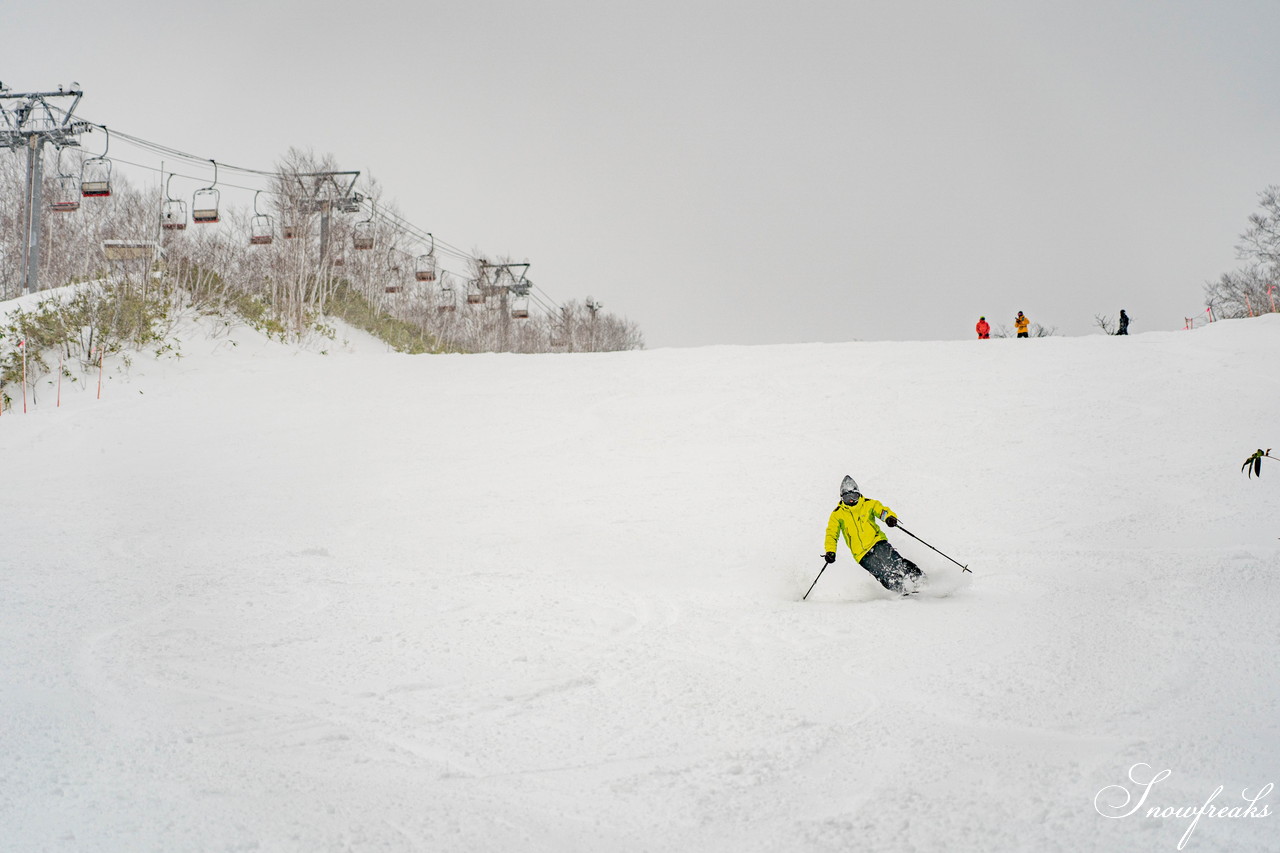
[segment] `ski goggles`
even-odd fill
[[[846,503],[855,503],[862,497],[861,493],[856,491],[854,491],[841,493],[841,500]]]

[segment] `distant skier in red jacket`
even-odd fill
[[[976,328],[977,334],[979,339],[990,339],[990,327],[984,316],[979,319]]]

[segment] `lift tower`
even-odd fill
[[[27,152],[26,193],[24,203],[23,294],[39,291],[39,274],[42,225],[43,174],[42,153],[45,142],[60,147],[79,146],[78,136],[92,127],[90,122],[72,120],[72,115],[83,94],[76,83],[70,91],[61,87],[57,91],[20,93],[12,93],[0,83],[0,146],[15,150],[25,148]],[[55,106],[56,99],[73,98],[69,107]]]

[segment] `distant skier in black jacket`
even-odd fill
[[[1128,335],[1129,318],[1124,309],[1121,309],[1119,317],[1119,327],[1116,333],[1118,335]]]

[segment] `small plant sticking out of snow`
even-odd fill
[[[1251,478],[1256,475],[1260,478],[1261,470],[1261,460],[1264,458],[1270,458],[1275,459],[1276,457],[1271,456],[1271,449],[1269,448],[1265,451],[1259,449],[1245,460],[1242,466],[1242,472],[1247,471],[1249,477]]]

